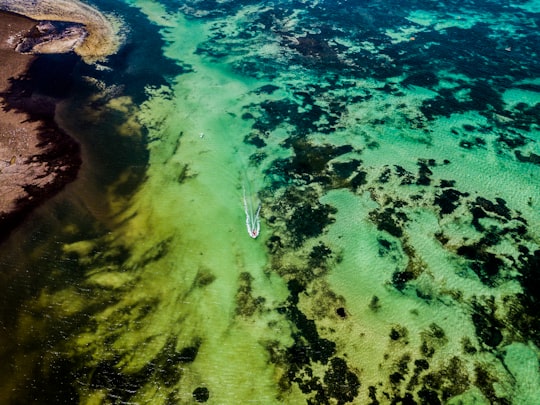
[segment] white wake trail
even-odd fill
[[[246,193],[246,188],[243,184],[243,196],[244,208],[246,216],[246,226],[249,236],[253,238],[257,238],[259,234],[260,230],[260,220],[259,216],[261,208],[261,204],[262,203],[258,202],[256,211],[254,207],[253,201],[250,194]]]

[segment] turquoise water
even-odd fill
[[[533,1],[501,5],[490,1],[435,3],[415,2],[283,1],[271,3],[227,1],[102,1],[94,6],[123,20],[125,42],[118,54],[98,66],[81,63],[74,73],[73,95],[60,106],[57,120],[82,143],[84,163],[78,179],[38,211],[2,245],[2,377],[0,399],[5,403],[164,404],[312,403],[535,404],[540,396],[538,295],[540,263],[540,186],[538,24],[539,2]],[[261,201],[261,232],[256,240],[248,236],[242,196],[247,182],[251,199]]]

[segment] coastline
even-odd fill
[[[0,63],[3,67],[0,75],[0,240],[5,239],[14,228],[23,221],[30,211],[60,190],[76,178],[81,162],[79,144],[57,126],[54,118],[57,99],[37,92],[35,88],[39,81],[46,79],[38,70],[44,57],[20,53],[14,50],[17,43],[39,23],[35,20],[10,12],[0,11]],[[68,54],[65,59],[71,58]]]

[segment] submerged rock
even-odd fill
[[[44,21],[39,23],[21,39],[15,48],[16,51],[23,53],[37,54],[60,53],[65,53],[73,51],[84,41],[88,34],[86,28],[81,23],[73,23],[54,21]]]

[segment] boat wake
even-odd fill
[[[259,234],[260,230],[260,220],[259,216],[261,208],[261,204],[259,201],[256,209],[254,209],[255,205],[252,199],[246,192],[246,188],[244,185],[243,190],[243,198],[244,206],[246,217],[246,225],[249,236],[253,238],[257,238]]]

